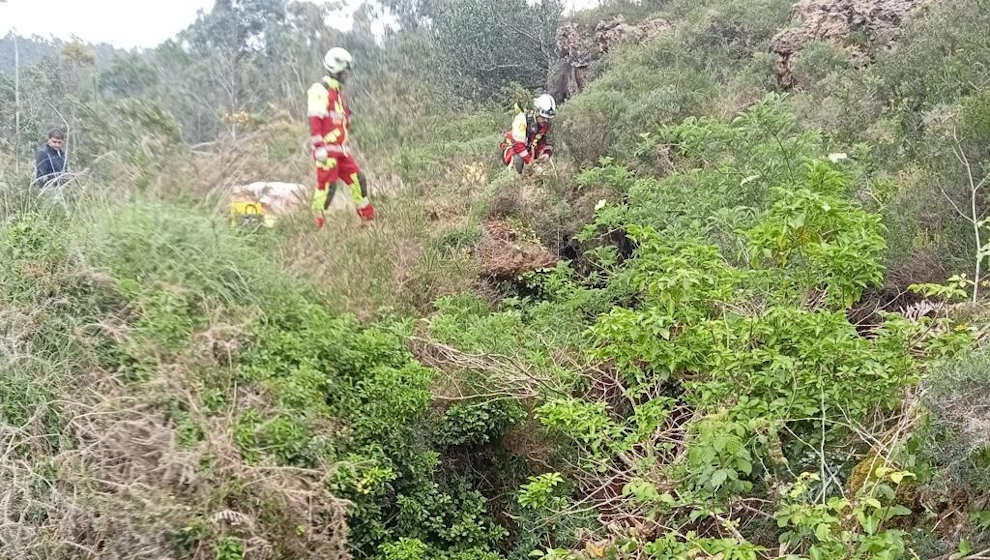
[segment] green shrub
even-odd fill
[[[863,207],[855,198],[868,187],[869,150],[855,146],[854,158],[824,162],[827,139],[820,131],[803,129],[782,98],[771,94],[732,120],[690,118],[637,140],[643,153],[671,144],[675,170],[663,178],[652,177],[646,169],[607,159],[578,176],[579,185],[606,185],[625,198],[601,208],[583,237],[602,270],[586,275],[565,264],[526,277],[528,290],[494,308],[474,298],[450,298],[440,301],[430,327],[434,336],[466,352],[496,357],[509,356],[526,365],[556,364],[555,358],[580,347],[588,365],[575,376],[563,368],[544,371],[532,415],[546,427],[561,476],[594,481],[594,473],[624,472],[623,507],[686,526],[703,526],[702,519],[725,527],[725,516],[737,500],[766,499],[780,505],[771,488],[794,472],[825,470],[811,491],[829,498],[840,496],[844,478],[862,458],[854,425],[895,414],[905,390],[918,382],[923,368],[911,353],[936,352],[930,337],[914,346],[926,325],[889,316],[867,339],[848,318],[847,309],[883,281],[885,245],[882,216]],[[817,502],[794,505],[794,516],[861,515],[866,526],[843,533],[839,526],[822,529],[815,542],[794,536],[794,545],[837,553],[905,555],[907,543],[899,530],[879,528],[893,518],[858,504],[841,504],[833,511]],[[519,512],[520,530],[540,526],[541,537],[522,536],[517,545],[568,541],[561,531],[577,519],[555,519],[553,511],[567,508],[569,497],[545,492],[535,500],[535,480],[523,487],[529,509]],[[760,523],[746,529],[754,540],[699,540],[692,535],[653,545],[657,550],[702,551],[752,559],[760,543],[785,537],[786,529]],[[463,387],[479,390],[499,381],[498,362],[489,370],[462,373]],[[618,229],[632,242],[622,259],[608,250]],[[612,549],[641,550],[649,544],[633,540]],[[577,488],[575,500],[597,502]]]
[[[883,277],[882,257],[886,248],[880,216],[866,212],[841,197],[848,183],[842,174],[825,163],[815,162],[807,165],[805,182],[795,188],[777,190],[777,199],[761,222],[747,233],[754,262],[759,262],[767,258],[774,260],[779,267],[790,267],[797,258],[806,262],[801,263],[807,276],[799,281],[804,290],[822,286],[827,290],[831,303],[849,307],[859,299],[865,289],[879,286]]]
[[[474,550],[491,551],[506,534],[504,529],[492,523],[485,508],[485,500],[481,494],[465,485],[455,485],[445,491],[435,484],[425,486],[399,498],[399,512],[396,525],[397,532],[432,544],[441,550],[460,551]]]
[[[984,0],[962,0],[957,2],[936,4],[926,8],[907,23],[894,49],[878,52],[876,65],[870,72],[882,80],[881,94],[891,103],[903,99],[912,104],[913,114],[903,113],[903,117],[913,120],[918,119],[923,111],[935,105],[950,102],[977,89],[974,78],[990,61],[990,52],[985,48],[980,31],[990,23]]]
[[[456,403],[444,411],[433,437],[439,446],[477,446],[495,442],[504,434],[506,430],[525,416],[522,408],[514,399],[504,401],[482,401],[463,404]]]
[[[432,550],[424,543],[418,539],[402,538],[397,541],[388,543],[382,546],[381,555],[375,560],[501,560],[502,557],[494,553],[480,549],[473,549],[455,552],[437,552]]]
[[[674,28],[641,45],[619,49],[610,55],[605,72],[562,108],[556,125],[570,155],[583,165],[593,164],[604,156],[627,157],[635,148],[640,134],[681,120],[688,116],[723,111],[727,101],[742,94],[757,96],[766,89],[771,75],[769,62],[752,55],[766,50],[771,37],[788,19],[790,8],[787,2],[779,0],[762,0],[742,3],[674,3],[663,8],[667,14],[677,14]]]
[[[225,537],[217,543],[216,550],[215,560],[243,560],[245,554],[244,547],[244,543],[239,539],[235,537]]]
[[[930,413],[927,429],[919,434],[924,457],[936,468],[933,485],[949,487],[941,492],[961,491],[974,496],[990,492],[990,431],[986,430],[990,417],[982,404],[990,387],[990,357],[984,350],[939,365],[923,382],[923,400]]]
[[[824,81],[830,78],[835,73],[850,69],[852,63],[849,52],[831,41],[817,40],[808,43],[803,47],[798,55],[793,58],[791,70],[797,83],[801,85],[802,89],[813,90],[822,86]]]

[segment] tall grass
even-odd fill
[[[0,528],[0,556],[7,558],[214,558],[233,541],[250,557],[322,555],[344,557],[344,503],[333,497],[322,483],[326,470],[284,469],[267,462],[248,464],[234,440],[237,414],[269,401],[265,387],[237,382],[236,354],[250,338],[251,320],[303,299],[308,288],[291,284],[250,239],[194,207],[182,207],[144,199],[120,202],[106,186],[88,185],[85,195],[60,205],[29,191],[5,191],[0,217],[0,326],[0,445],[6,450],[0,458],[1,501],[6,521]],[[209,408],[218,402],[228,403],[217,411]]]

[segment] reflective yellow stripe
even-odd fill
[[[320,213],[324,212],[330,190],[328,185],[328,187],[324,189],[316,189],[314,193],[311,209],[315,212]]]
[[[329,101],[327,90],[321,84],[317,83],[310,87],[307,94],[308,101],[307,104],[307,114],[311,117],[327,117]]]
[[[360,205],[367,201],[366,200],[362,193],[361,184],[358,173],[354,173],[350,175],[351,180],[350,191],[352,200],[355,204]]]
[[[519,113],[513,120],[511,133],[513,141],[526,143],[527,129],[527,121],[525,113]]]

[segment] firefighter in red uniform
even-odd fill
[[[522,173],[523,167],[535,160],[546,159],[552,156],[553,147],[550,138],[550,121],[556,113],[556,103],[552,95],[544,94],[534,100],[535,111],[527,113],[517,107],[518,112],[513,122],[511,130],[505,133],[505,137],[500,145],[504,164],[508,166],[513,166],[518,173]]]
[[[312,205],[318,227],[322,228],[325,222],[325,211],[331,202],[338,180],[342,180],[348,187],[359,217],[366,222],[374,218],[375,210],[368,198],[367,186],[363,174],[353,156],[348,141],[348,131],[351,114],[341,90],[352,62],[351,54],[341,48],[332,48],[324,56],[324,66],[329,74],[321,81],[312,85],[308,91],[308,114],[312,136],[313,156],[316,163],[317,183]]]

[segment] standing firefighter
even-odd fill
[[[525,112],[516,106],[518,113],[514,119],[511,130],[505,133],[505,137],[500,145],[504,164],[515,168],[521,175],[524,165],[536,160],[547,159],[552,156],[553,147],[550,138],[550,122],[556,111],[556,103],[552,95],[544,94],[534,100],[535,111]]]
[[[341,90],[351,66],[352,56],[343,48],[332,48],[325,55],[323,64],[329,74],[319,82],[312,85],[308,91],[308,110],[314,159],[316,163],[317,183],[312,205],[318,227],[322,228],[325,222],[325,212],[333,197],[338,179],[343,181],[348,187],[359,217],[366,222],[374,218],[375,210],[368,198],[367,187],[364,177],[350,150],[348,135],[351,114]]]

